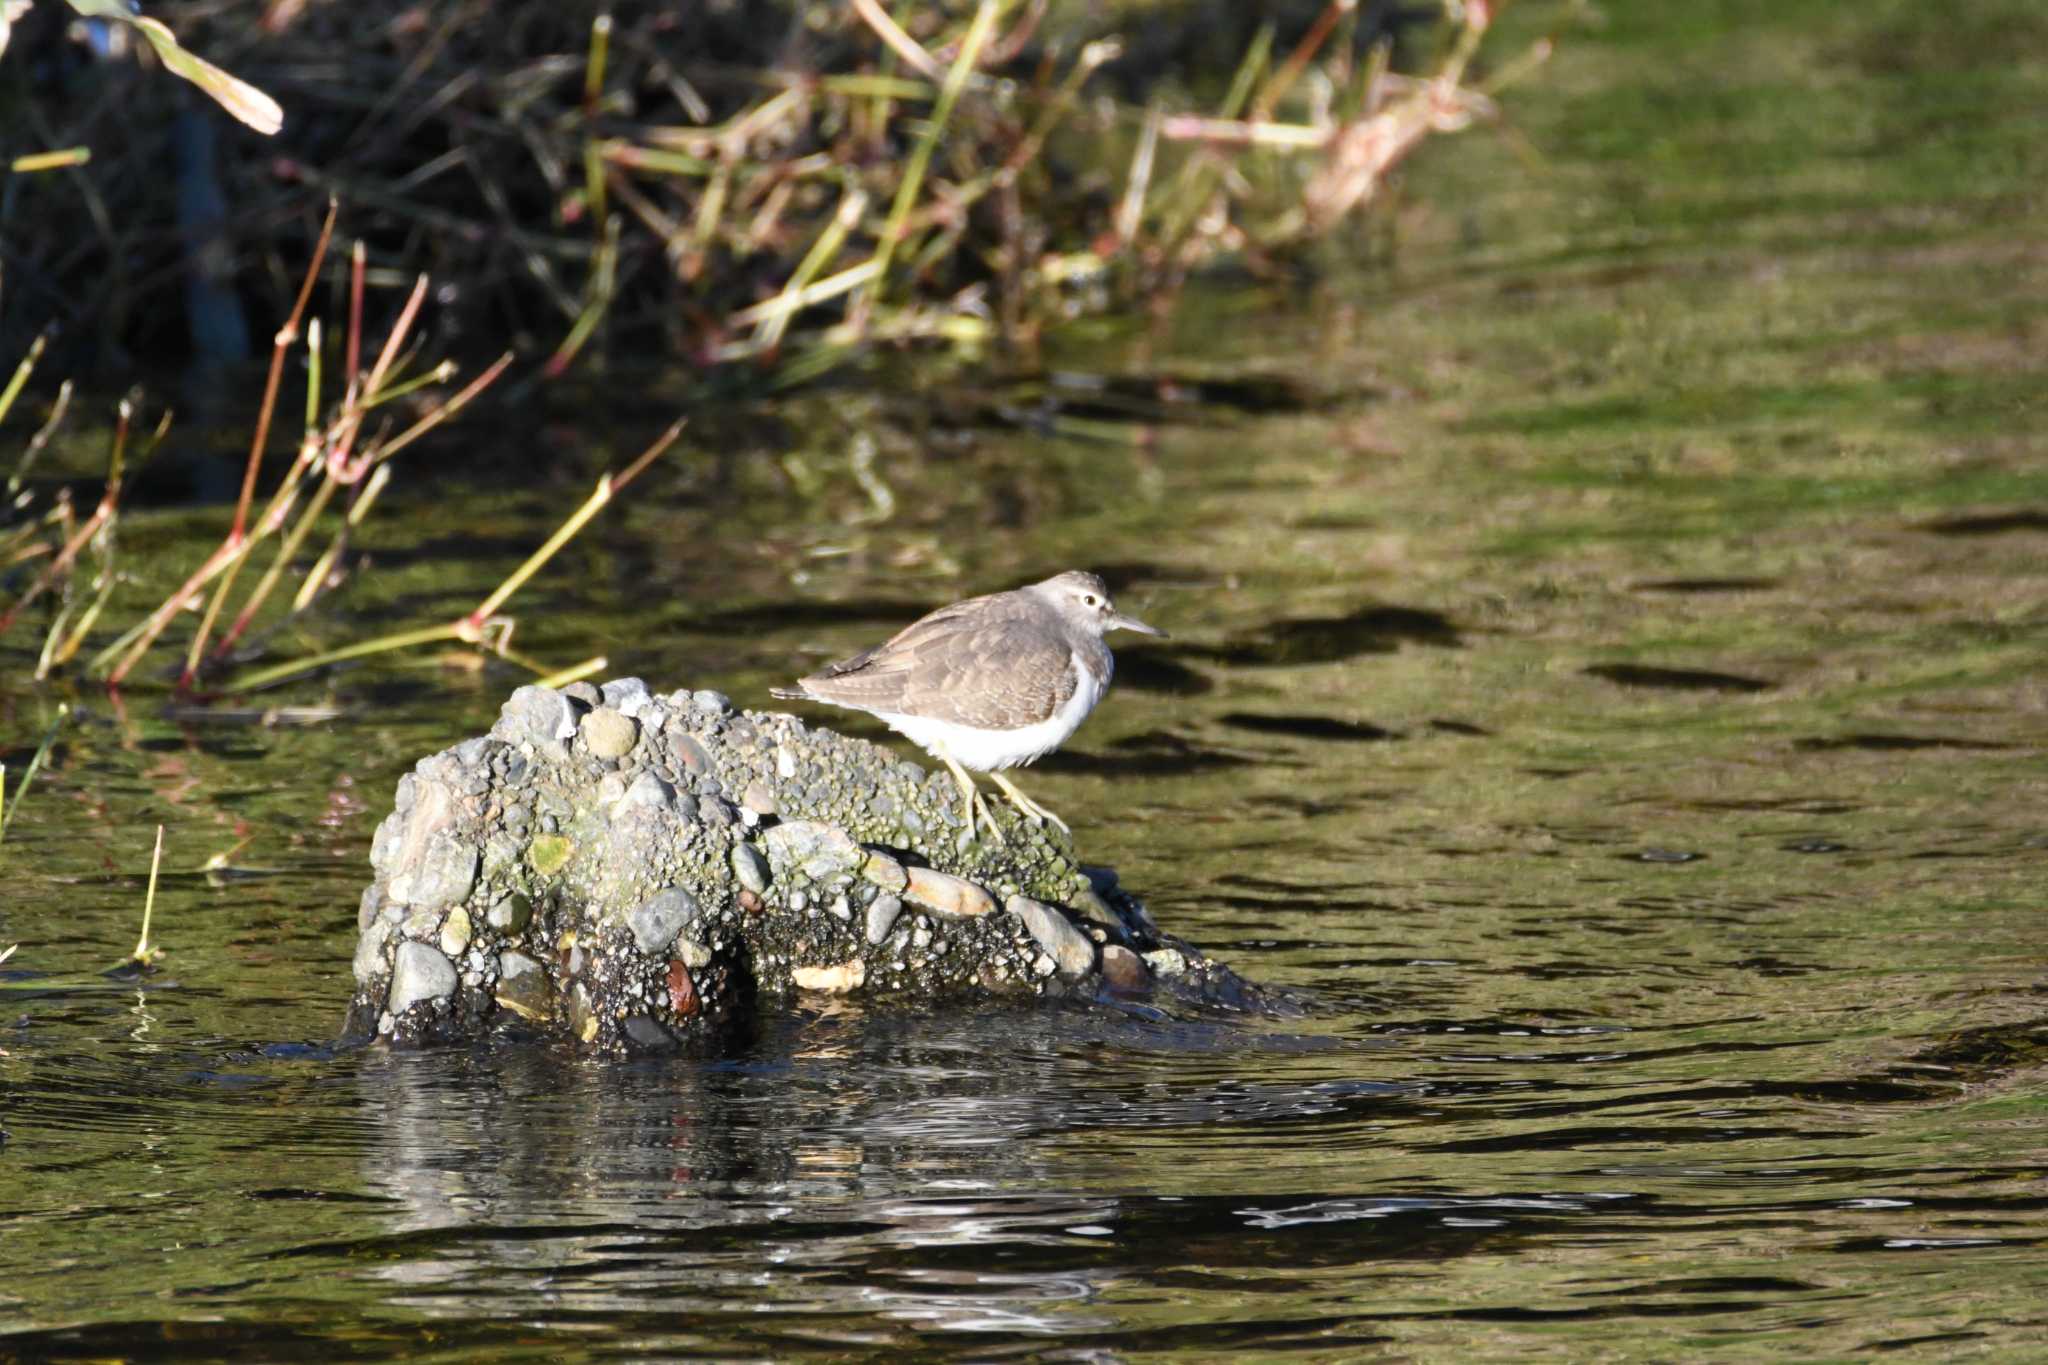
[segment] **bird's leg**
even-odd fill
[[[1000,771],[992,771],[989,775],[1010,798],[1015,805],[1034,823],[1050,822],[1064,832],[1071,833],[1070,829],[1062,819],[1030,798]]]
[[[949,768],[961,789],[967,810],[967,832],[970,839],[975,834],[978,819],[985,822],[998,843],[1006,843],[1005,838],[986,802],[977,789],[971,777],[961,765],[948,755],[940,752],[939,756]]]

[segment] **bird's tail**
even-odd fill
[[[808,699],[808,694],[800,688],[769,688],[770,695],[778,699],[789,700],[801,700]]]

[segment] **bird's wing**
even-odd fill
[[[1077,684],[1071,650],[1062,640],[1045,636],[1020,619],[988,619],[985,614],[949,607],[918,621],[881,646],[831,666],[802,680],[803,689],[814,699],[879,713],[903,713],[983,729],[1013,729],[1045,720],[1072,696]]]

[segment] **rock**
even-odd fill
[[[1171,948],[1164,948],[1143,954],[1144,961],[1149,965],[1155,974],[1161,977],[1175,977],[1183,974],[1188,968],[1188,962],[1178,950]]]
[[[462,901],[474,886],[480,865],[480,850],[450,833],[438,831],[427,839],[416,865],[411,871],[394,876],[387,885],[388,894],[397,902],[423,910],[437,911]]]
[[[650,714],[660,715],[659,706],[644,681],[634,676],[607,681],[601,685],[600,691],[603,704],[636,721]]]
[[[497,1003],[530,1020],[543,1020],[549,1015],[552,991],[547,977],[540,963],[523,953],[507,950],[499,955],[499,977],[495,997]]]
[[[933,913],[949,918],[963,919],[984,917],[996,908],[993,897],[979,886],[962,878],[926,867],[907,868],[906,899]]]
[[[667,1029],[654,1019],[644,1016],[631,1016],[621,1026],[621,1030],[629,1041],[641,1049],[651,1051],[662,1051],[674,1048],[677,1040]]]
[[[1022,922],[1032,937],[1050,958],[1063,978],[1075,981],[1087,975],[1095,966],[1094,944],[1057,908],[1025,896],[1010,896],[1005,904],[1006,910]]]
[[[839,992],[928,1011],[985,1000],[989,994],[1064,994],[1058,979],[1093,983],[1092,969],[1127,987],[1239,1008],[1258,1007],[1257,990],[1181,942],[1134,933],[1136,898],[1082,872],[1064,841],[959,839],[958,789],[874,744],[687,693],[656,696],[623,679],[604,688],[521,692],[490,735],[424,759],[400,779],[393,808],[372,839],[373,885],[360,903],[348,1036],[401,1047],[436,1041],[545,1040],[623,1057],[666,1045],[711,1049],[746,1044],[763,1002],[787,1001],[795,990]],[[1094,943],[1072,906],[1099,905],[1106,921]],[[1152,966],[1127,950],[1172,950]],[[1120,946],[1095,966],[1096,941]],[[741,793],[750,805],[741,821],[732,802]]]
[[[847,993],[862,986],[865,981],[865,966],[861,959],[855,958],[835,965],[823,967],[794,967],[791,972],[792,982],[800,989],[831,993]]]
[[[517,689],[507,701],[490,733],[491,737],[513,744],[525,743],[541,749],[571,739],[577,731],[573,707],[561,693],[537,686],[525,686]]]
[[[677,763],[685,770],[693,774],[702,774],[711,771],[711,761],[702,744],[695,738],[689,735],[676,735],[671,742],[671,749]]]
[[[1150,987],[1150,974],[1144,962],[1135,952],[1120,945],[1106,945],[1101,952],[1101,969],[1103,980],[1111,989],[1126,993],[1142,993]]]
[[[450,911],[441,927],[439,935],[439,945],[442,953],[451,959],[459,958],[468,948],[472,935],[472,925],[468,913],[460,906]]]
[[[760,838],[776,879],[822,882],[836,876],[851,876],[861,868],[868,854],[845,832],[831,825],[802,820],[788,820],[766,831]]]
[[[605,706],[599,706],[586,714],[578,726],[581,741],[591,754],[600,759],[616,760],[631,752],[638,739],[639,727],[637,722],[617,711]]]
[[[902,893],[908,885],[908,877],[905,867],[892,856],[879,850],[869,850],[861,869],[861,874],[864,879],[891,892]]]
[[[408,940],[399,944],[386,1007],[393,1016],[402,1016],[410,1006],[425,1001],[444,999],[452,995],[459,983],[456,971],[449,959],[433,947]]]
[[[692,703],[696,709],[718,715],[722,715],[732,712],[734,708],[730,698],[724,694],[713,690],[700,690],[692,693]]]
[[[868,944],[879,946],[888,938],[903,908],[903,901],[896,894],[884,893],[878,897],[867,910],[865,934]]]
[[[601,691],[593,684],[586,680],[579,680],[565,685],[562,689],[563,694],[570,699],[581,704],[586,709],[596,708],[604,703]]]
[[[695,920],[699,913],[698,902],[689,892],[678,887],[670,887],[662,891],[630,912],[625,919],[641,952],[651,953],[666,950],[686,925]]]
[[[620,801],[620,806],[625,809],[637,809],[642,808],[665,809],[675,806],[676,791],[668,783],[651,771],[642,771],[629,785]]]
[[[392,925],[379,917],[362,931],[352,962],[353,977],[360,985],[366,987],[383,974],[384,966],[383,950],[391,935]]]
[[[744,889],[757,895],[765,894],[769,880],[769,863],[753,845],[741,840],[734,843],[730,857],[730,861],[735,877]]]
[[[534,871],[542,877],[552,877],[565,866],[576,847],[570,839],[554,834],[545,834],[535,838],[527,849],[527,861]]]
[[[517,892],[512,892],[492,905],[486,913],[486,921],[490,927],[504,934],[515,934],[523,931],[531,920],[533,907],[527,897]]]
[[[688,1017],[698,1013],[699,1001],[694,982],[687,963],[681,960],[672,960],[669,964],[666,979],[669,1006],[679,1016]]]

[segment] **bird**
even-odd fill
[[[794,687],[770,689],[781,700],[806,700],[867,712],[944,762],[963,793],[968,838],[985,822],[999,843],[1005,838],[967,769],[987,773],[1034,826],[1047,821],[1070,833],[1066,822],[1022,792],[1003,770],[1030,763],[1062,746],[1097,705],[1112,680],[1113,658],[1102,637],[1117,628],[1166,639],[1166,632],[1118,611],[1102,578],[1076,569],[1013,590],[975,597],[936,609],[882,643],[798,680]]]

